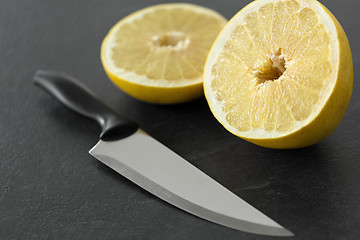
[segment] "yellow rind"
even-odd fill
[[[174,104],[187,102],[201,97],[203,96],[203,87],[202,82],[193,85],[189,85],[184,87],[171,88],[159,87],[155,87],[143,85],[136,84],[119,78],[114,75],[110,72],[104,67],[105,72],[115,85],[121,89],[126,93],[135,98],[141,100],[145,102],[157,104]]]
[[[316,1],[326,12],[331,18],[336,28],[339,45],[339,65],[336,82],[332,92],[318,115],[314,117],[312,121],[305,126],[287,135],[276,138],[247,138],[240,135],[221,122],[214,114],[215,118],[229,131],[235,135],[254,144],[264,147],[276,149],[292,149],[306,147],[314,144],[322,140],[330,135],[334,131],[341,121],[345,113],[351,98],[353,86],[353,66],[350,46],[346,35],[341,25],[332,13],[324,6],[320,2]],[[205,90],[205,96],[208,102],[209,103],[208,97]],[[210,109],[214,113],[212,106],[209,104]],[[221,36],[222,31],[217,37]],[[213,47],[217,40],[216,38]]]

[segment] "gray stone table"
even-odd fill
[[[153,0],[0,0],[0,210],[0,239],[207,239],[276,239],[233,230],[205,221],[178,209],[150,194],[102,164],[88,154],[88,150],[96,143],[99,129],[95,123],[80,117],[66,109],[32,84],[32,78],[37,69],[53,69],[66,72],[76,77],[96,92],[102,99],[116,110],[139,122],[146,131],[242,198],[296,234],[293,239],[360,239],[360,86],[359,79],[360,35],[360,2],[355,0],[329,0],[323,1],[339,20],[347,33],[353,53],[355,75],[353,97],[343,121],[332,135],[314,146],[297,150],[272,150],[259,147],[242,140],[227,132],[213,117],[204,98],[185,104],[170,106],[161,106],[142,103],[128,96],[113,86],[104,73],[99,57],[99,48],[103,38],[111,26],[121,18],[138,9],[161,2]],[[215,9],[229,19],[250,1],[203,1],[191,1]]]

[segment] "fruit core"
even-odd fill
[[[280,48],[268,56],[270,57],[262,64],[258,68],[254,73],[257,79],[259,84],[263,83],[270,80],[270,81],[274,81],[278,79],[283,75],[286,70],[286,62],[284,56],[281,51],[281,48]]]
[[[174,49],[175,50],[185,49],[189,45],[190,41],[182,32],[176,31],[171,31],[162,34],[153,36],[152,39],[152,44],[157,47],[170,48]]]

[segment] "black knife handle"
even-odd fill
[[[34,77],[34,83],[46,91],[68,108],[84,116],[92,119],[98,122],[101,127],[100,139],[107,141],[111,141],[124,138],[132,134],[138,130],[139,126],[136,122],[130,120],[116,113],[108,107],[94,95],[94,93],[76,79],[66,74],[53,71],[38,70]]]

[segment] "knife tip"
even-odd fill
[[[282,237],[292,237],[296,235],[290,231],[291,230],[286,229],[279,225],[278,227],[261,225],[255,224],[246,224],[246,228],[245,229],[243,224],[238,226],[237,227],[225,225],[226,226],[231,227],[238,230],[247,232],[255,234],[271,236]]]
[[[278,233],[280,233],[276,236],[291,237],[295,236],[295,234],[291,232],[291,231],[284,228],[281,229],[280,228]]]

